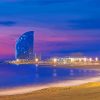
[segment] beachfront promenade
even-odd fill
[[[34,61],[32,60],[28,61],[20,60],[16,60],[14,61],[10,61],[7,63],[14,64],[18,64],[16,65],[25,64],[30,64],[41,65],[45,65],[43,66],[47,65],[58,66],[100,66],[100,61],[86,62],[70,62],[62,63],[64,62],[60,63],[62,62],[58,63],[60,62],[50,61]]]

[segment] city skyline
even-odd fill
[[[0,54],[0,59],[10,58],[14,58],[15,52],[15,46],[16,40],[21,34],[30,30],[34,30],[35,32],[35,52],[39,54],[42,54],[48,56],[53,56],[58,55],[56,56],[63,55],[68,55],[72,53],[83,53],[84,55],[91,56],[99,56],[100,54],[100,13],[99,15],[100,5],[99,7],[100,1],[98,0],[91,0],[93,1],[87,0],[82,1],[78,0],[70,0],[72,1],[66,0],[29,0],[24,0],[26,1],[20,0],[1,0],[0,3]]]

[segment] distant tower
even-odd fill
[[[20,36],[16,43],[16,52],[15,50],[16,54],[15,55],[16,59],[25,59],[29,60],[33,59],[33,55],[34,55],[33,51],[34,45],[34,32],[32,31],[28,31],[30,32],[27,32]]]

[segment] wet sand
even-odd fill
[[[15,88],[11,89],[7,89],[3,90],[5,89],[0,90],[0,100],[100,100],[100,76],[96,76],[98,77],[88,78],[84,80],[83,79],[79,80],[66,81],[50,84],[45,85],[41,86],[30,86]],[[100,70],[98,67],[100,67],[100,66],[97,66],[95,69],[98,70]],[[77,66],[76,67],[77,68],[83,68],[83,67]],[[84,68],[87,68],[89,69],[89,66],[87,67],[85,65]],[[94,69],[94,68],[95,67],[90,67],[90,69]],[[74,67],[76,66],[72,66],[72,67],[76,68]],[[91,83],[92,82],[94,83]]]
[[[33,85],[31,86],[17,87],[5,89],[0,89],[0,96],[11,95],[25,94],[30,93],[34,91],[36,91],[48,88],[60,87],[64,87],[77,86],[88,83],[93,82],[99,82],[100,80],[100,76],[96,76],[96,77],[87,78],[79,79],[64,81],[61,81],[53,83],[41,85]]]
[[[52,88],[48,88],[36,91],[30,93],[17,95],[11,96],[0,96],[0,100],[100,100],[100,82],[95,82],[93,83],[89,83],[82,85],[76,86],[64,87]]]

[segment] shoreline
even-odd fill
[[[54,88],[58,88],[61,87],[59,88],[66,87],[71,87],[78,86],[93,82],[100,82],[100,76],[96,77],[88,78],[84,79],[80,79],[67,81],[62,81],[57,83],[53,83],[42,85],[37,85],[39,86],[33,85],[27,86],[21,87],[23,86],[19,87],[15,87],[10,89],[11,88],[5,89],[0,89],[0,96],[4,96],[17,95],[25,94],[30,93],[44,89]]]
[[[10,88],[4,89],[0,89],[0,96],[15,95],[24,94],[31,93],[31,92],[40,90],[49,88],[60,87],[64,87],[77,86],[91,82],[99,82],[100,80],[100,76],[96,75],[98,76],[87,78],[77,79],[73,80],[61,81],[56,83],[56,82],[48,84],[40,85],[35,85],[23,86]],[[100,66],[99,65],[95,66],[88,66],[90,65],[86,66],[82,66],[84,65],[79,66],[75,65],[70,66],[68,65],[57,65],[53,67],[60,68],[58,67],[71,68],[77,68],[88,69],[93,70],[100,71]]]
[[[66,68],[85,68],[90,69],[88,68],[93,69],[100,69],[100,63],[98,64],[79,64],[81,65],[77,64],[48,64],[34,63],[8,63],[8,64],[21,65],[30,65],[43,66],[52,66],[57,68],[61,67]]]

